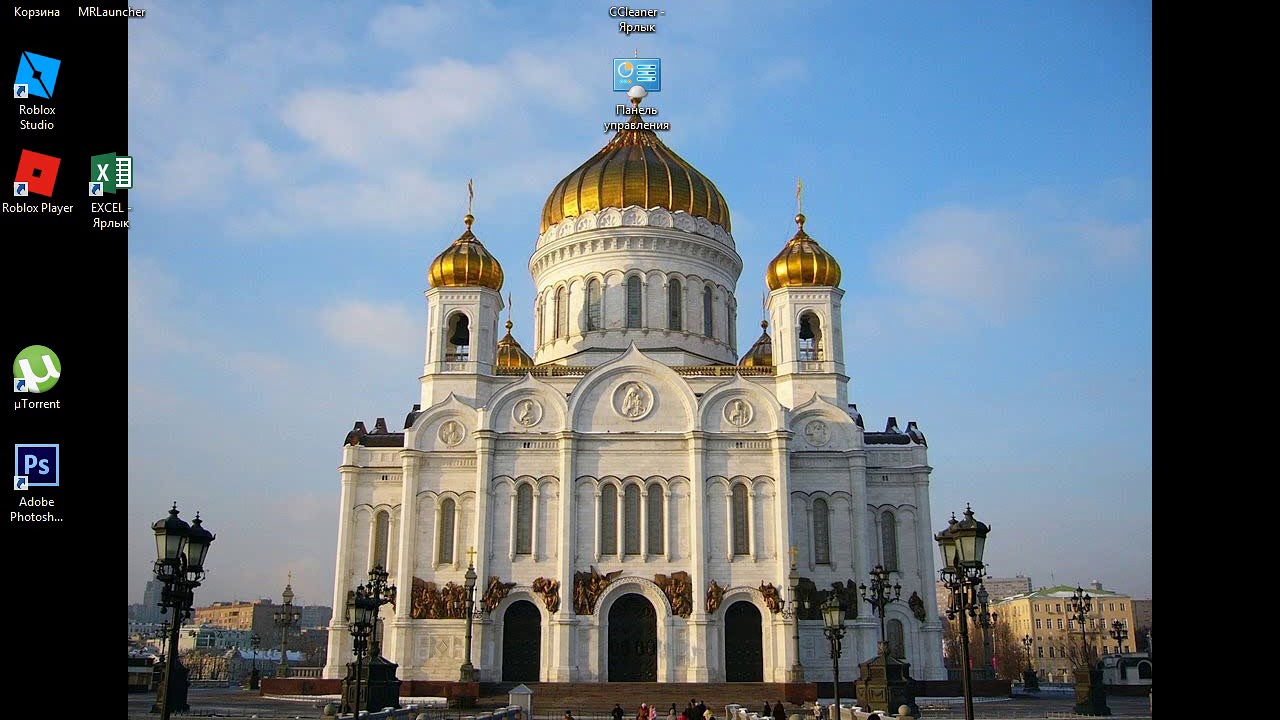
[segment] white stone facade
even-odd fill
[[[537,608],[536,680],[610,681],[611,625],[623,621],[615,609],[648,603],[656,618],[652,640],[653,680],[675,682],[723,681],[758,661],[761,681],[786,681],[796,661],[795,622],[766,594],[774,588],[786,601],[794,546],[797,573],[822,591],[839,582],[864,583],[877,562],[893,566],[904,597],[886,611],[916,679],[945,678],[936,604],[924,602],[920,620],[906,601],[912,593],[932,599],[935,578],[926,447],[905,432],[866,433],[847,398],[838,287],[782,288],[769,296],[776,368],[737,368],[735,286],[743,264],[728,233],[703,219],[657,209],[625,208],[567,219],[543,233],[529,264],[539,291],[535,310],[536,366],[518,374],[492,366],[501,295],[485,288],[436,288],[428,291],[427,351],[419,405],[402,431],[352,432],[342,452],[337,571],[326,677],[341,677],[353,653],[342,607],[373,564],[384,563],[400,592],[397,605],[383,607],[383,655],[399,665],[400,679],[458,679],[466,622],[444,601],[415,603],[414,587],[461,585],[474,547],[478,608],[492,577],[509,588],[473,623],[472,661],[482,681],[503,681],[516,606]],[[862,601],[845,640],[842,676],[875,654],[881,625]],[[831,666],[819,619],[804,619],[800,624],[799,655],[806,680],[831,680]],[[450,352],[448,317],[465,312],[484,334],[463,361]],[[796,327],[804,312],[821,318],[822,350],[800,349]],[[628,277],[639,277],[642,306],[639,327],[628,327]],[[746,647],[729,614],[760,624],[759,646]],[[586,605],[574,592],[594,570],[602,579]],[[598,313],[589,309],[588,284],[595,279],[601,291]],[[567,302],[563,320],[555,315],[558,297]],[[679,329],[669,328],[676,297]],[[712,582],[724,593],[707,602]]]

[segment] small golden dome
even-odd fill
[[[428,274],[428,280],[431,287],[472,287],[477,286],[500,290],[503,283],[504,275],[501,267],[497,260],[481,243],[470,230],[475,217],[468,213],[464,219],[466,228],[462,235],[432,261]]]
[[[507,331],[505,336],[497,342],[496,366],[500,368],[508,368],[529,367],[533,366],[533,360],[522,348],[511,333],[513,324],[509,319],[505,325]]]
[[[772,342],[767,332],[768,320],[761,320],[761,326],[763,331],[761,335],[737,364],[741,367],[773,367]]]
[[[724,197],[711,181],[666,146],[652,130],[627,129],[623,127],[606,146],[562,180],[551,193],[544,206],[541,222],[541,232],[569,217],[606,208],[624,208],[634,205],[647,209],[661,207],[674,212],[682,210],[691,215],[702,217],[730,232],[730,214]],[[644,122],[648,115],[627,115],[627,123]],[[632,98],[632,104],[638,108],[640,99]]]
[[[838,287],[841,277],[840,266],[836,259],[804,231],[805,218],[804,214],[797,214],[795,218],[798,230],[781,251],[770,263],[766,272],[766,283],[771,291],[784,287],[807,286],[821,286]]]

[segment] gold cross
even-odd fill
[[[473,180],[469,179],[468,184],[468,192],[469,196],[467,213],[468,215],[472,214],[472,209],[474,197]]]
[[[801,179],[797,177],[796,190],[796,210],[797,214],[802,213],[802,193],[803,185]]]
[[[288,573],[288,584],[291,584],[292,574],[292,573],[290,570]]]
[[[790,553],[791,557],[791,563],[792,569],[796,567],[798,551],[795,546],[791,546],[789,553]]]
[[[468,549],[469,560],[469,564],[474,567],[474,559],[476,552],[473,546]]]

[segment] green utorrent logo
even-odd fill
[[[15,392],[30,392],[35,393],[48,391],[56,384],[60,376],[61,365],[57,356],[49,347],[34,345],[22,350],[15,359],[13,366]]]

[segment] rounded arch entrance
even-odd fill
[[[502,643],[502,680],[513,682],[540,681],[541,631],[541,614],[536,605],[527,600],[518,600],[510,604],[503,614]]]
[[[612,682],[655,682],[658,678],[658,655],[657,612],[651,602],[643,595],[633,591],[619,597],[612,603],[608,612],[607,681]]]
[[[763,619],[760,611],[753,602],[743,599],[734,602],[727,607],[724,613],[725,631],[724,657],[725,677],[726,682],[764,682],[763,660]]]

